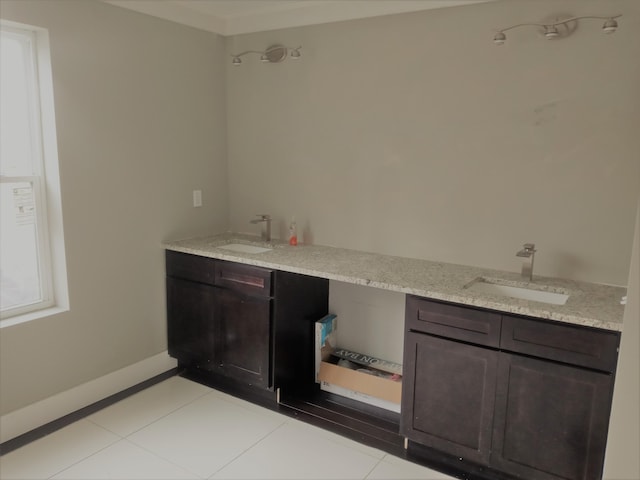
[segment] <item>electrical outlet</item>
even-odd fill
[[[194,190],[193,193],[193,207],[201,207],[202,205],[202,191],[200,190]]]

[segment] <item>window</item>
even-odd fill
[[[53,214],[60,206],[59,184],[53,110],[53,96],[47,37],[44,30],[2,21],[0,25],[0,316],[3,327],[9,323],[6,319],[15,319],[28,313],[66,305],[66,276],[60,214]]]

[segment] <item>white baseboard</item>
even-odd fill
[[[0,417],[0,443],[2,443],[110,396],[167,371],[177,366],[177,362],[166,351],[96,379],[7,414]]]

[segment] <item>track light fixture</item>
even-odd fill
[[[237,66],[242,63],[241,57],[251,53],[259,55],[262,62],[269,63],[279,63],[285,60],[288,55],[293,59],[299,59],[301,56],[300,50],[302,46],[294,47],[288,47],[281,45],[272,45],[264,51],[255,51],[251,50],[236,54],[232,54],[233,59],[232,64]]]
[[[617,19],[623,15],[617,15],[613,16],[583,16],[573,17],[547,24],[528,23],[518,24],[499,30],[495,35],[493,40],[496,45],[501,45],[505,43],[506,39],[505,31],[525,26],[538,27],[546,39],[550,39],[563,38],[569,35],[575,31],[578,21],[584,19],[596,19],[605,20],[602,28],[602,32],[608,34],[615,32],[618,27]]]

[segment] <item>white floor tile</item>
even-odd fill
[[[174,377],[0,458],[0,480],[87,479],[308,479],[357,479],[452,480],[452,478],[319,428],[179,377]]]
[[[209,477],[218,470],[275,429],[285,421],[285,417],[277,418],[227,401],[214,394],[208,394],[202,397],[129,436],[129,440],[165,459],[177,464],[201,477]]]
[[[118,479],[127,480],[137,479],[144,480],[151,479],[155,480],[174,479],[194,479],[194,474],[158,457],[125,439],[124,439],[102,450],[56,475],[52,479],[67,480]]]
[[[262,416],[272,417],[276,421],[280,422],[287,419],[281,414],[276,411],[268,409],[258,405],[228,394],[224,392],[216,390],[212,390],[212,395],[216,395],[221,399],[239,406],[247,410],[252,411],[261,415]]]
[[[1,480],[17,479],[21,480],[28,479],[32,480],[49,478],[90,455],[120,440],[120,437],[86,420],[80,420],[56,432],[0,457],[0,476]]]
[[[366,478],[368,480],[454,480],[454,478],[438,472],[391,455],[386,455]]]
[[[213,389],[177,376],[175,376],[127,398],[88,417],[87,419],[123,437],[128,435],[138,430],[202,396],[213,391]]]
[[[289,419],[288,422],[292,423],[294,422],[298,424],[303,428],[306,428],[310,430],[311,434],[321,436],[333,442],[340,444],[345,447],[351,448],[360,451],[360,452],[376,458],[381,459],[387,454],[383,451],[369,446],[350,439],[322,428],[311,425],[296,419]]]
[[[329,439],[300,424],[288,422],[268,436],[213,476],[213,479],[363,479],[377,463],[379,459]]]

